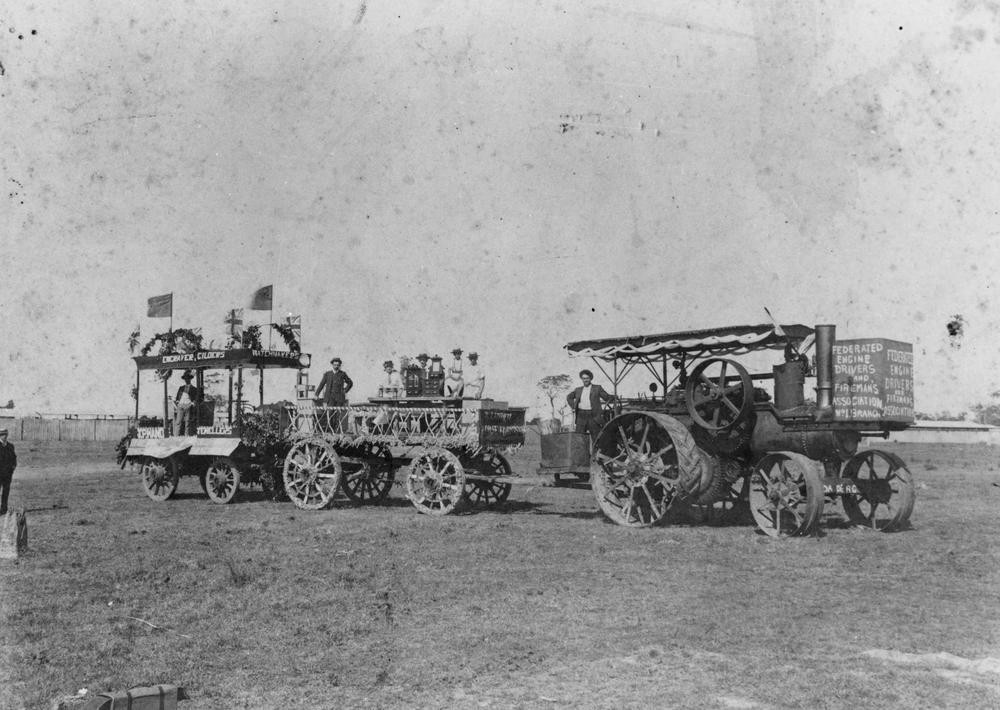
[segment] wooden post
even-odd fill
[[[22,511],[10,511],[0,519],[0,559],[16,559],[27,550],[27,531],[26,514]]]
[[[259,405],[263,407],[264,401],[264,369],[261,365],[258,369],[259,379]]]
[[[164,437],[168,436],[168,381],[164,378],[163,385],[163,425]]]

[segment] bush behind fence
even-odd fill
[[[0,426],[8,428],[10,440],[94,441],[117,441],[127,433],[131,420],[83,419],[57,419],[17,418],[13,419],[0,420]]]

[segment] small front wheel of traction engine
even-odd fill
[[[848,518],[853,524],[885,532],[892,532],[905,527],[913,510],[915,499],[915,490],[911,473],[899,457],[891,453],[873,449],[857,453],[848,460],[844,466],[842,477],[853,481],[859,492],[842,494],[842,503]]]
[[[749,501],[751,512],[759,528],[766,534],[773,537],[802,536],[811,534],[818,524],[823,511],[824,497],[822,479],[822,469],[820,464],[800,454],[788,452],[776,452],[764,456],[756,465],[750,479]]]

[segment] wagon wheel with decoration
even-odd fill
[[[341,486],[344,493],[353,503],[368,504],[381,502],[388,496],[394,481],[395,472],[392,454],[389,447],[381,444],[366,444],[358,450],[342,457],[343,475]]]
[[[145,491],[148,497],[157,502],[162,502],[172,497],[176,491],[179,480],[179,468],[177,460],[172,456],[165,459],[147,458],[143,459],[140,470],[140,476]]]
[[[474,505],[485,506],[500,504],[507,500],[512,489],[511,483],[500,480],[470,480],[466,487],[466,493],[470,502]],[[504,456],[490,448],[470,458],[468,463],[476,469],[477,473],[493,477],[506,477],[512,474],[511,468]]]
[[[446,449],[436,447],[422,450],[411,462],[406,479],[407,495],[411,502],[420,512],[432,515],[446,515],[461,509],[467,499],[465,493],[466,478],[464,469],[458,457],[452,452]]]
[[[600,507],[607,517],[617,524],[632,527],[646,527],[662,521],[676,498],[698,496],[712,483],[712,471],[686,428],[673,417],[654,412],[630,412],[612,419],[600,432],[595,442],[592,463],[592,487]]]
[[[286,456],[283,471],[283,477],[286,493],[297,507],[308,510],[318,510],[330,504],[340,485],[342,474],[342,467],[340,457],[331,443],[322,437],[314,436],[296,443]]]
[[[746,369],[740,363],[724,358],[711,358],[698,365],[688,378],[685,387],[686,404],[689,414],[698,425],[713,433],[730,430],[748,418],[752,412],[753,398],[752,381]]]
[[[800,536],[812,534],[822,515],[824,499],[821,464],[800,454],[788,452],[776,452],[764,456],[756,465],[750,479],[749,502],[752,515],[759,528],[766,534],[773,537]]]
[[[230,457],[214,457],[210,463],[204,474],[203,485],[206,493],[212,502],[220,504],[226,504],[232,501],[239,489],[242,476],[241,470]]]
[[[892,532],[905,526],[913,510],[915,499],[915,491],[912,476],[902,460],[894,454],[878,450],[869,450],[855,454],[845,464],[841,477],[853,480],[859,494],[848,493],[842,494],[842,503],[849,520],[854,524],[885,532]]]

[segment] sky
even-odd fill
[[[569,340],[766,322],[765,305],[784,323],[836,323],[841,338],[883,337],[914,343],[916,409],[958,411],[1000,389],[1000,312],[995,299],[1000,255],[998,123],[1000,12],[995,3],[975,0],[759,0],[574,2],[332,1],[286,4],[76,2],[56,7],[13,0],[0,11],[0,270],[4,336],[0,341],[0,402],[13,398],[21,411],[127,413],[135,372],[125,340],[137,324],[145,341],[168,322],[144,317],[147,297],[174,293],[174,327],[202,327],[206,339],[225,340],[223,317],[264,284],[274,284],[275,315],[302,315],[304,349],[314,355],[313,383],[336,354],[356,382],[355,401],[374,394],[384,358],[477,349],[487,372],[487,396],[531,405],[539,378],[589,365],[564,355]],[[268,378],[266,399],[290,398],[292,379]],[[156,412],[156,388],[146,383],[141,409]],[[961,336],[950,337],[945,325],[957,314],[964,318]]]

